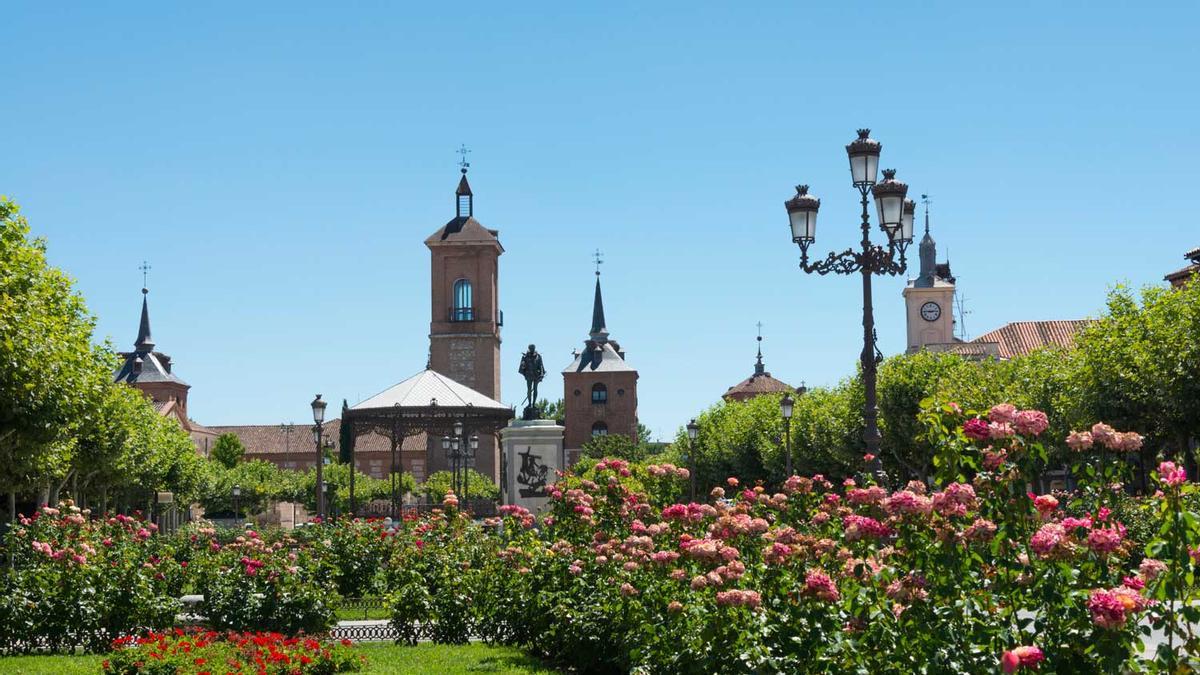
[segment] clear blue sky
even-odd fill
[[[49,239],[51,260],[75,276],[104,335],[128,349],[136,334],[142,259],[150,260],[153,335],[191,387],[190,412],[205,424],[303,422],[313,393],[355,402],[423,368],[427,351],[429,255],[421,241],[452,216],[458,144],[470,146],[477,218],[502,232],[503,400],[516,404],[524,393],[516,368],[523,345],[537,343],[551,372],[542,392],[561,396],[560,371],[589,328],[593,248],[603,249],[608,327],[640,372],[640,414],[657,435],[667,436],[752,370],[756,321],[764,322],[767,368],[786,382],[828,385],[851,373],[860,347],[860,291],[857,279],[803,275],[781,203],[804,181],[823,199],[816,249],[844,249],[856,240],[856,203],[842,146],[864,125],[884,144],[882,166],[896,167],[915,193],[932,193],[935,238],[950,256],[967,302],[966,330],[973,336],[1014,320],[1079,318],[1099,312],[1112,283],[1157,284],[1199,240],[1196,191],[1200,3],[1007,3],[587,3],[352,3],[237,3],[24,3],[4,9],[1,191],[20,202],[36,233]],[[902,279],[888,278],[875,286],[879,337],[885,354],[904,349]]]

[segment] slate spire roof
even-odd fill
[[[625,355],[618,342],[610,339],[606,324],[598,269],[594,295],[591,327],[583,351],[577,354],[574,360],[563,372],[602,371],[610,372],[619,371],[637,371],[625,361]]]
[[[601,342],[607,339],[608,334],[604,312],[599,273],[597,272],[593,306],[593,315],[591,328],[589,334],[592,339]]]
[[[135,347],[137,351],[145,353],[153,351],[154,343],[151,334],[150,322],[148,308],[148,288],[142,288],[143,298],[139,328],[137,337],[135,341]]]
[[[142,288],[143,300],[137,338],[134,345],[134,351],[121,353],[123,362],[114,375],[114,381],[132,383],[171,382],[186,386],[186,383],[171,372],[172,363],[170,356],[154,350],[155,346],[151,333],[148,305],[148,289]]]

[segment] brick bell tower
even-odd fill
[[[498,307],[498,258],[504,251],[498,239],[498,231],[487,229],[473,217],[473,197],[464,166],[456,194],[456,216],[424,241],[431,252],[431,293],[430,368],[495,400],[500,396],[500,354],[502,315]]]
[[[486,228],[473,217],[473,194],[467,179],[468,166],[464,150],[460,181],[455,193],[456,216],[424,241],[431,253],[431,308],[429,368],[494,400],[500,399],[500,332],[504,317],[498,306],[498,259],[504,250],[498,239],[498,231]],[[498,481],[499,447],[493,435],[481,435],[473,469]],[[450,468],[439,440],[431,436],[427,440],[428,473]]]
[[[596,284],[594,292],[592,325],[583,349],[563,372],[564,382],[565,448],[569,465],[578,460],[583,444],[595,436],[611,434],[625,435],[636,443],[638,439],[637,396],[638,371],[625,360],[625,352],[615,340],[611,339],[607,330],[600,284],[599,257],[597,252]]]

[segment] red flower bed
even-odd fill
[[[332,642],[303,637],[285,637],[278,633],[220,633],[213,631],[175,629],[171,631],[149,633],[141,637],[124,637],[113,641],[113,653],[102,663],[105,675],[221,675],[228,673],[253,673],[257,675],[317,675],[359,671],[366,662],[365,656],[354,653],[350,641]]]

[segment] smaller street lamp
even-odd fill
[[[240,520],[240,504],[241,486],[236,484],[232,486],[232,493],[234,505],[235,516],[235,520]]]
[[[786,393],[780,401],[780,409],[785,428],[784,434],[785,450],[785,480],[791,477],[793,472],[792,465],[792,459],[790,445],[790,421],[792,417],[794,405],[794,401],[789,393]]]
[[[695,459],[695,441],[697,439],[699,428],[694,417],[686,426],[689,443],[689,449],[688,454],[689,458],[690,478],[690,500],[695,503],[697,481]]]
[[[322,394],[317,394],[311,404],[314,423],[313,435],[316,452],[316,481],[317,513],[318,517],[324,519],[325,515],[324,484],[323,474],[324,452],[321,441],[323,437],[323,425],[327,403],[321,399]]]
[[[457,480],[457,473],[456,458],[454,454],[451,450],[452,446],[452,441],[450,435],[444,435],[441,442],[442,448],[447,458],[450,462],[452,471],[452,479],[451,490],[457,492],[456,484]]]
[[[465,503],[468,497],[469,485],[469,467],[473,465],[479,445],[479,436],[474,434],[468,440],[466,455],[464,458],[463,483],[463,498]]]

